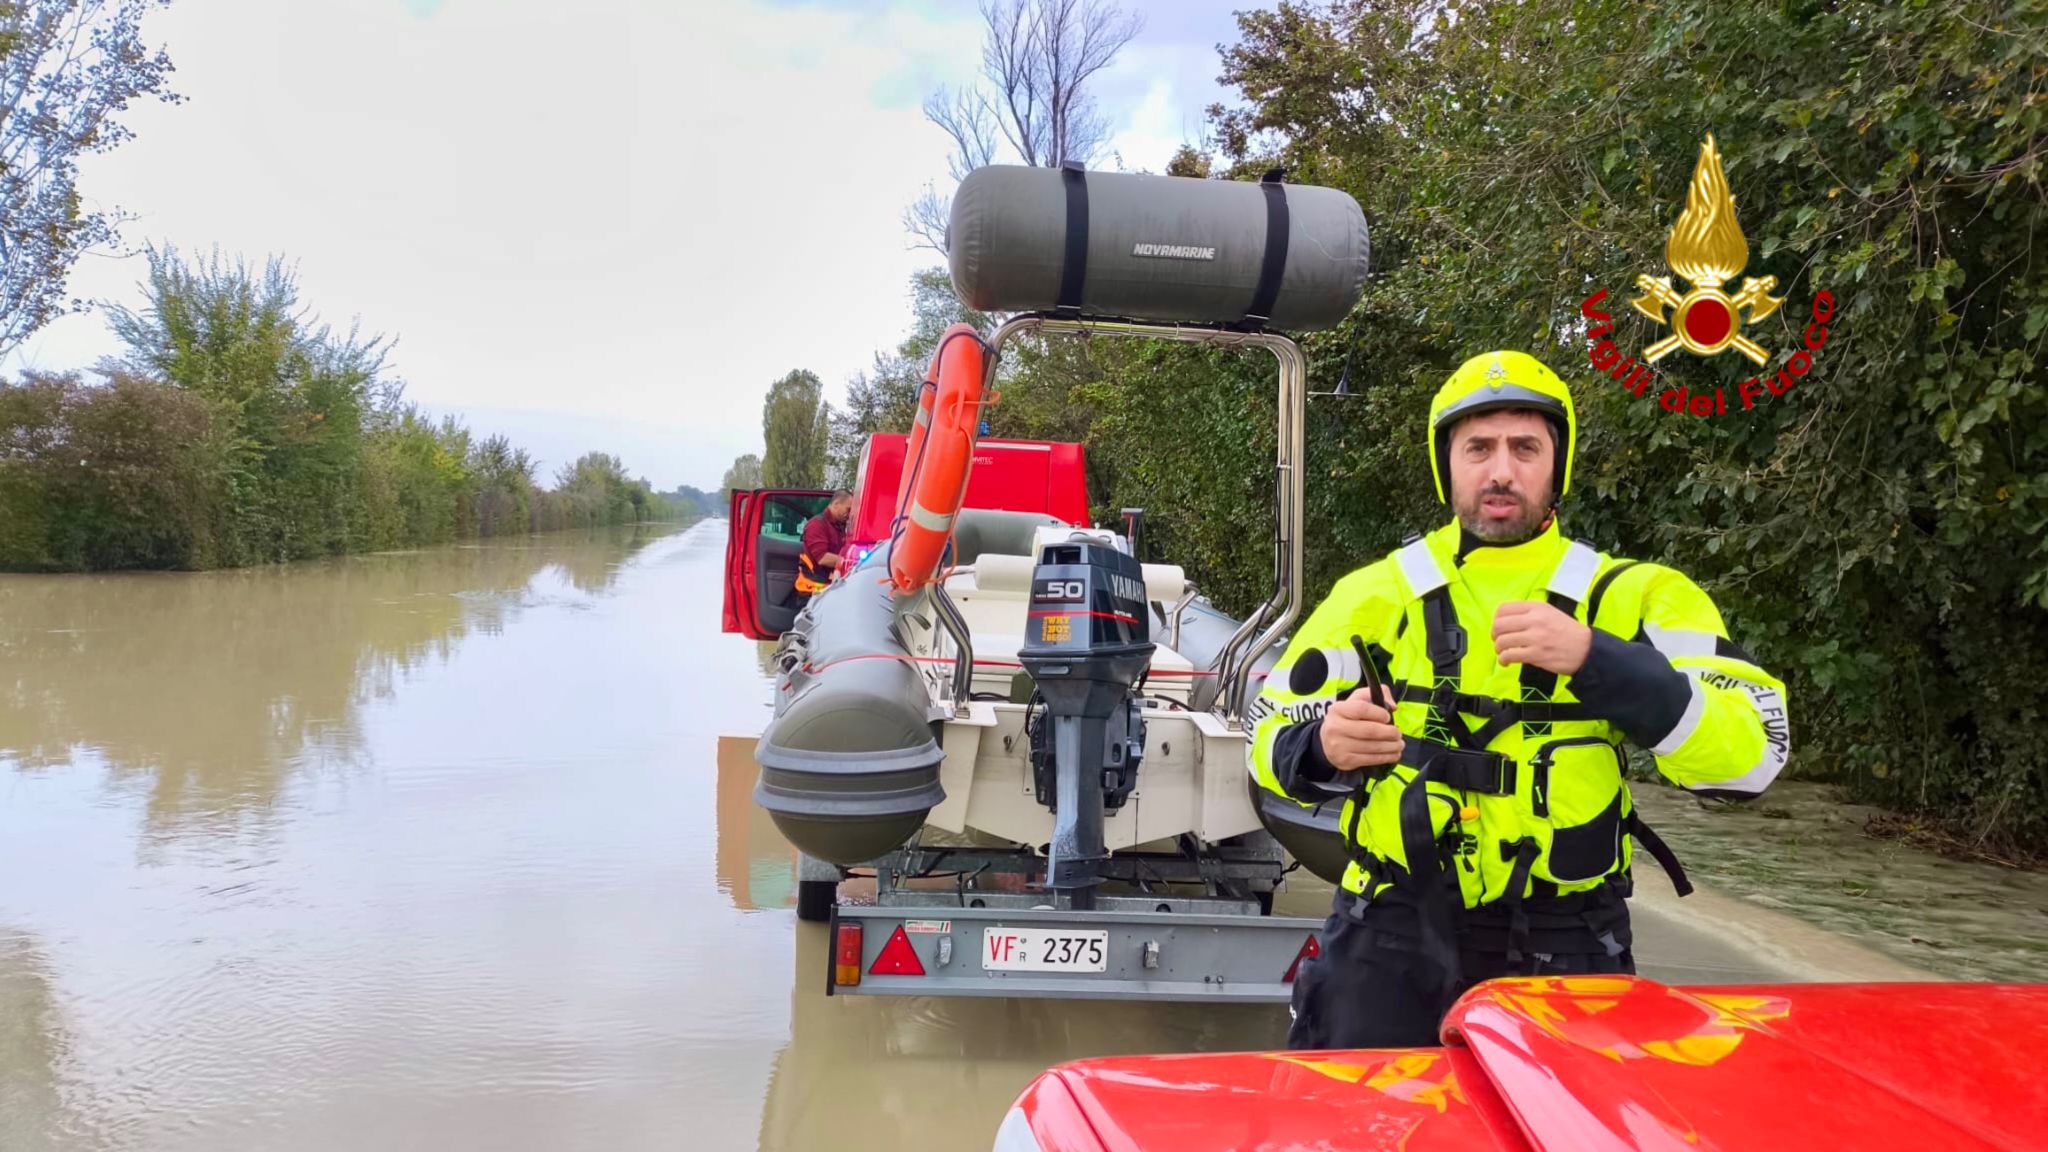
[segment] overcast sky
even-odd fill
[[[411,399],[436,412],[459,412],[478,433],[504,432],[554,466],[590,448],[614,451],[657,486],[714,487],[735,455],[760,449],[760,403],[769,383],[795,367],[818,372],[831,398],[909,327],[908,275],[939,258],[910,248],[899,214],[927,181],[945,179],[946,140],[918,111],[927,90],[971,78],[981,34],[972,0],[578,0],[178,0],[144,26],[173,56],[182,104],[134,109],[135,140],[84,165],[84,195],[135,214],[126,241],[296,261],[304,301],[340,329],[353,319],[398,341],[391,363]],[[1200,136],[1206,106],[1219,98],[1217,44],[1235,41],[1233,11],[1256,0],[1124,0],[1147,24],[1096,90],[1124,167],[1158,170],[1179,143]],[[0,365],[0,371],[83,368],[116,349],[100,314],[57,320]],[[143,261],[88,257],[71,276],[73,294],[133,304]]]

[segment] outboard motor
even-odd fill
[[[1045,717],[1031,732],[1031,752],[1041,803],[1049,800],[1056,819],[1048,856],[1047,888],[1067,893],[1072,908],[1089,909],[1106,860],[1103,823],[1105,807],[1120,807],[1133,788],[1144,745],[1144,723],[1132,689],[1149,666],[1155,645],[1149,640],[1146,592],[1140,563],[1108,542],[1078,533],[1068,541],[1044,545],[1033,573],[1026,641],[1018,656],[1045,705]]]

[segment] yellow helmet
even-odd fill
[[[1455,370],[1435,396],[1430,411],[1429,445],[1432,470],[1439,502],[1449,504],[1448,479],[1449,429],[1467,416],[1503,409],[1534,410],[1549,419],[1557,436],[1553,499],[1560,499],[1569,492],[1576,438],[1575,414],[1568,388],[1556,374],[1534,357],[1518,351],[1492,351],[1470,358]]]

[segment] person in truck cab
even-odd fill
[[[1627,898],[1636,843],[1664,865],[1681,895],[1690,890],[1674,856],[1633,812],[1623,743],[1647,749],[1663,776],[1694,794],[1755,797],[1777,776],[1789,753],[1784,685],[1731,641],[1715,604],[1691,579],[1666,566],[1616,559],[1562,533],[1556,502],[1570,492],[1577,423],[1568,388],[1533,356],[1502,350],[1471,358],[1451,375],[1431,404],[1428,444],[1438,499],[1451,505],[1456,519],[1341,579],[1292,640],[1251,709],[1250,768],[1261,786],[1305,805],[1337,803],[1350,860],[1321,936],[1321,954],[1297,974],[1288,1044],[1293,1049],[1435,1045],[1440,1019],[1459,994],[1481,980],[1509,974],[1633,972]]]
[[[835,490],[826,508],[806,522],[802,531],[802,550],[798,558],[797,592],[807,596],[826,587],[844,561],[841,553],[845,543],[846,529],[855,504],[854,493],[842,488]]]

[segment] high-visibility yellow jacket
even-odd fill
[[[1464,535],[1456,521],[1343,578],[1296,634],[1251,709],[1250,769],[1263,787],[1307,805],[1338,802],[1352,858],[1343,887],[1372,899],[1394,884],[1452,871],[1466,908],[1592,889],[1630,868],[1633,840],[1662,851],[1634,816],[1622,746],[1625,741],[1649,750],[1662,776],[1693,792],[1753,796],[1763,791],[1785,765],[1789,749],[1785,687],[1730,640],[1715,604],[1693,581],[1666,566],[1620,561],[1560,535],[1555,518],[1541,536],[1516,546],[1484,545]],[[1403,762],[1388,769],[1338,773],[1320,751],[1320,718],[1332,702],[1365,684],[1364,658],[1398,694],[1395,722],[1407,738]],[[1500,665],[1492,643],[1493,618],[1502,604],[1545,599],[1593,627],[1593,644],[1579,672],[1561,678],[1532,667]]]

